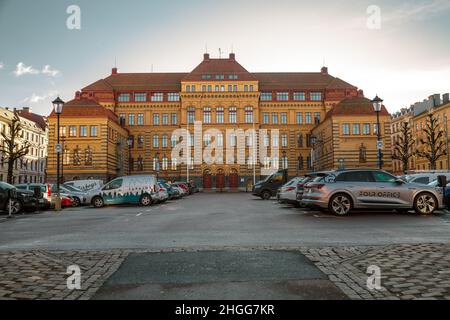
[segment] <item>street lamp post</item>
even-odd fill
[[[372,100],[373,108],[377,115],[377,143],[378,157],[378,161],[379,169],[381,170],[383,165],[383,161],[382,160],[383,156],[382,151],[382,140],[380,126],[380,122],[379,115],[382,109],[382,106],[383,100],[376,95],[376,97]]]
[[[310,156],[311,162],[311,167],[313,172],[314,172],[314,168],[315,154],[315,146],[317,142],[317,138],[313,135],[311,135],[310,138],[310,143],[312,147],[311,150],[311,158]]]
[[[60,116],[62,112],[64,101],[57,97],[52,103],[54,107],[54,110],[57,116],[57,143],[56,147],[57,157],[57,194],[55,204],[55,210],[60,212],[61,208],[60,184],[60,160],[61,148],[62,150],[60,143]]]
[[[131,136],[129,136],[127,140],[128,150],[128,166],[129,168],[128,175],[131,175],[132,163],[131,150],[134,140],[133,142],[134,138]]]

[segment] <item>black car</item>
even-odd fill
[[[260,197],[265,200],[268,200],[276,195],[278,188],[285,184],[288,180],[287,170],[281,170],[269,176],[265,179],[256,183],[253,187],[252,192],[253,195]]]
[[[25,190],[19,190],[13,186],[9,184],[4,182],[0,182],[0,209],[9,214],[10,197],[11,199],[11,214],[15,214],[19,213],[23,210],[32,210],[36,209],[37,200],[33,192]]]

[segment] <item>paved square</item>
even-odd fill
[[[185,199],[147,208],[128,206],[102,208],[71,208],[60,213],[48,212],[0,222],[0,299],[87,299],[91,298],[182,299],[216,298],[279,299],[331,298],[372,299],[450,299],[448,276],[450,272],[450,216],[444,212],[429,217],[388,212],[357,212],[347,217],[336,217],[322,213],[280,205],[273,201],[263,201],[246,194],[198,194]],[[66,286],[67,266],[78,264],[82,270],[82,291],[69,291]],[[382,291],[367,290],[367,268],[372,264],[381,269]]]

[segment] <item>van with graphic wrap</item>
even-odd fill
[[[103,185],[103,181],[101,180],[96,180],[90,179],[88,180],[78,180],[68,181],[63,184],[64,186],[68,185],[82,190],[85,191],[100,189]]]
[[[136,175],[134,176],[126,176],[117,178],[111,181],[99,189],[95,191],[96,195],[93,195],[91,203],[94,207],[99,208],[106,205],[129,204],[139,204],[143,206],[150,206],[157,198],[158,189],[156,176],[152,175]]]

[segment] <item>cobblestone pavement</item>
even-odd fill
[[[450,244],[420,244],[418,245],[391,245],[379,247],[351,247],[339,248],[335,247],[319,248],[304,248],[300,250],[322,270],[350,299],[384,299],[401,300],[428,299],[432,300],[439,299],[450,299]],[[370,274],[366,273],[369,266],[378,266],[381,271],[381,290],[369,290],[367,286],[367,279]]]
[[[0,299],[43,299],[48,300],[79,299],[86,300],[93,296],[106,279],[115,272],[128,254],[126,250],[116,251],[69,251],[71,252],[33,250],[29,251],[0,252]],[[78,265],[81,271],[81,290],[68,290],[67,285],[67,266]]]
[[[40,250],[0,252],[0,299],[90,299],[110,276],[118,269],[126,257],[132,252],[169,252],[233,250],[298,250],[308,258],[339,288],[351,299],[390,299],[394,300],[431,299],[450,299],[450,244],[407,244],[403,245],[339,247],[324,247],[318,248],[295,246],[289,246],[213,247],[172,248],[161,250],[120,250],[98,251],[46,251]],[[66,272],[69,265],[79,265],[82,273],[81,290],[68,290],[66,284],[68,275]],[[367,268],[374,265],[381,269],[381,290],[368,290],[367,285],[368,273]]]

